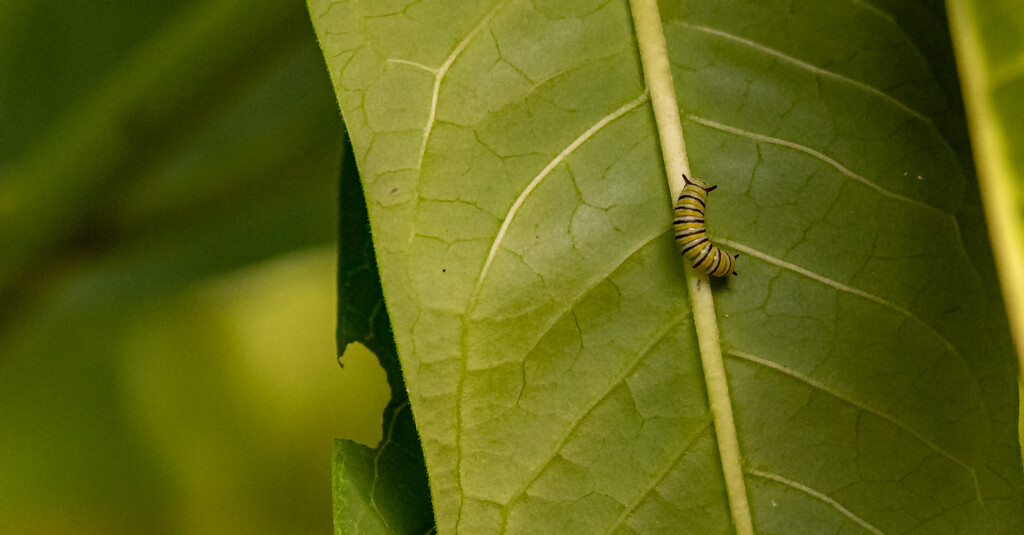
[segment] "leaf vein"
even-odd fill
[[[559,317],[544,327],[537,339],[523,355],[529,356],[544,338],[565,315],[573,311],[583,298],[596,288],[599,284],[605,281],[624,264],[636,255],[639,251],[659,238],[667,235],[670,231],[663,231],[640,242],[639,245],[632,249],[603,276],[596,279],[594,283],[585,289],[570,303]]]
[[[876,527],[864,520],[832,498],[810,487],[776,474],[748,468],[747,473],[750,475],[774,481],[800,491],[814,498],[827,504],[874,535],[884,535],[884,533]]]
[[[933,327],[911,311],[883,298],[828,278],[796,265],[774,257],[745,245],[726,239],[719,238],[719,242],[766,262],[812,279],[841,291],[855,295],[874,302],[897,312],[916,322],[924,328],[944,345],[948,351],[958,356],[966,366],[966,361],[958,349],[944,336]]]
[[[384,451],[392,442],[394,429],[401,411],[409,405],[408,400],[393,409],[387,434],[378,446],[374,459],[374,472],[369,495],[370,503],[385,527],[390,531],[390,528],[387,517],[379,508],[376,502],[376,490],[380,477],[380,459]]]
[[[702,426],[687,440],[683,444],[682,448],[675,454],[671,458],[669,462],[652,480],[649,486],[640,493],[635,500],[630,503],[606,532],[608,534],[612,533],[630,516],[636,508],[650,493],[654,491],[657,487],[671,472],[676,465],[696,442],[712,425],[710,420]]]
[[[645,90],[638,98],[625,104],[600,120],[579,136],[549,162],[538,175],[536,175],[516,199],[506,215],[492,243],[487,256],[476,281],[469,307],[472,310],[491,265],[508,229],[524,202],[541,182],[561,163],[580,146],[609,124],[646,101],[649,95]]]
[[[895,193],[881,186],[854,172],[834,159],[818,151],[806,146],[790,141],[752,132],[694,115],[688,115],[687,119],[707,127],[739,136],[748,138],[757,142],[767,143],[785,147],[801,152],[819,160],[831,166],[844,175],[887,197],[932,211],[937,212],[946,218],[953,219],[952,214],[937,207],[921,201]]]
[[[905,33],[901,27],[897,23],[894,17],[873,4],[862,0],[851,0],[852,4],[860,7],[887,21],[898,28]]]
[[[435,69],[423,64],[414,61],[396,58],[388,58],[386,62],[408,65],[434,74],[434,80],[431,97],[431,103],[426,124],[423,129],[423,138],[417,161],[416,169],[421,170],[426,148],[435,122],[441,84],[450,68],[469,44],[490,22],[493,18],[509,0],[501,0],[491,10],[455,47],[440,67]]]
[[[512,494],[505,509],[504,519],[508,519],[508,514],[513,508],[524,496],[526,492],[554,460],[588,415],[604,400],[631,375],[636,371],[647,355],[677,327],[681,322],[691,315],[686,311],[667,323],[658,333],[653,336],[647,346],[638,351],[635,359],[597,396],[593,398],[570,419],[573,423],[553,446],[549,452],[543,456],[544,461],[532,472],[523,485]]]
[[[881,410],[859,401],[848,395],[840,392],[825,384],[780,364],[748,353],[736,350],[731,350],[725,354],[736,358],[751,362],[774,370],[802,382],[858,409],[874,415],[891,423],[923,443],[935,452],[961,467],[968,472],[973,481],[978,501],[983,503],[980,492],[980,485],[975,468],[927,438],[907,424]]]
[[[691,266],[684,268],[686,285],[689,296],[711,414],[714,422],[720,462],[731,515],[736,532],[740,535],[753,535],[754,531],[742,470],[743,462],[732,407],[728,381],[725,371],[713,297],[706,277],[695,272]],[[675,196],[683,187],[683,176],[690,172],[672,70],[657,0],[629,0],[645,82],[650,92],[670,194]]]
[[[944,336],[929,324],[909,310],[889,301],[877,296],[828,278],[739,243],[726,239],[719,239],[718,242],[766,262],[801,275],[836,289],[871,301],[895,311],[916,322],[942,343],[948,351],[956,356],[969,371],[970,367],[962,353]],[[977,500],[983,504],[979,481],[973,469],[965,465],[973,474]],[[968,373],[979,389],[981,388],[973,374]]]
[[[738,43],[820,76],[830,78],[852,86],[880,98],[913,117],[935,128],[930,118],[911,108],[899,100],[879,89],[862,82],[834,72],[826,70],[777,50],[756,42],[724,31],[704,26],[690,24],[676,19],[673,24]]]

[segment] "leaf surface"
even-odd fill
[[[731,532],[732,525],[683,274],[670,231],[670,204],[653,116],[647,100],[629,7],[620,1],[372,2],[313,0],[310,8],[352,140],[367,197],[383,287],[428,469],[440,533],[576,533]],[[739,277],[712,283],[753,522],[757,533],[870,533],[1017,532],[1023,516],[1013,354],[995,287],[974,244],[984,227],[971,203],[973,181],[956,86],[943,14],[926,3],[912,9],[862,2],[687,2],[660,6],[690,163],[694,173],[718,187],[708,205],[710,236],[740,254]]]

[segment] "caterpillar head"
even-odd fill
[[[709,186],[702,180],[698,178],[694,177],[693,178],[689,177],[685,174],[683,174],[682,177],[687,185],[692,185],[697,187],[705,191],[705,192],[709,192],[717,188],[717,186]]]

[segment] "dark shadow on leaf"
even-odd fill
[[[341,165],[338,274],[338,318],[337,341],[339,355],[353,342],[362,343],[375,354],[386,373],[392,397],[384,412],[382,441],[375,450],[348,440],[336,440],[333,467],[334,519],[336,533],[370,533],[423,534],[433,529],[434,521],[424,459],[403,379],[388,315],[384,303],[379,275],[374,253],[365,200],[350,142],[346,137]]]

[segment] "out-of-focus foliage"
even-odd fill
[[[347,436],[371,445],[380,440],[380,413],[389,397],[384,378],[372,354],[356,350],[346,355],[344,373],[336,365],[332,349],[334,248],[326,247],[288,257],[201,285],[198,289],[146,308],[141,318],[130,322],[121,361],[121,384],[131,420],[165,468],[175,494],[169,499],[186,523],[179,526],[182,533],[327,533],[329,529],[329,466],[332,437]],[[369,417],[352,420],[362,412]]]
[[[331,524],[329,470],[331,439],[340,435],[373,445],[380,438],[380,412],[389,395],[382,374],[366,350],[347,356],[344,372],[337,365],[332,333],[334,324],[337,182],[342,130],[332,92],[303,2],[296,0],[43,3],[15,0],[0,3],[0,524],[4,533],[124,533],[329,532]]]

